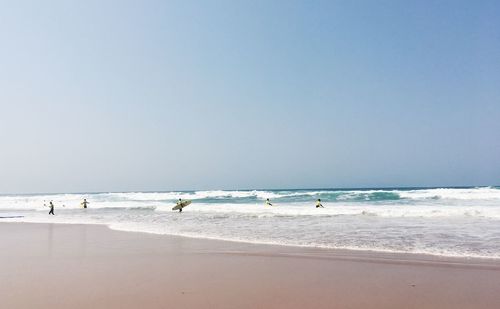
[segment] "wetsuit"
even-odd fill
[[[54,206],[51,202],[50,204],[50,210],[49,215],[54,215]]]

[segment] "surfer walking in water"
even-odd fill
[[[182,200],[180,197],[177,203],[177,204],[179,207],[179,212],[182,212],[182,207],[183,209],[182,204]]]
[[[52,201],[50,201],[49,206],[50,208],[49,215],[55,215],[54,212],[54,205]]]
[[[268,206],[273,206],[268,197],[266,200],[266,203],[264,203]]]
[[[84,209],[86,209],[88,204],[90,203],[84,198],[82,203],[81,204]]]
[[[189,200],[183,200],[180,198],[179,198],[176,204],[172,209],[173,210],[179,210],[177,211],[182,212],[183,208],[191,204],[191,201]]]
[[[321,199],[317,199],[316,206],[316,208],[324,208],[324,207],[321,203]]]

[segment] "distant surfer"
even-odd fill
[[[54,205],[52,201],[50,201],[49,206],[50,208],[49,215],[55,215],[54,212]]]
[[[86,209],[88,204],[90,203],[88,202],[85,198],[81,204],[84,209]]]
[[[318,199],[316,203],[316,208],[324,208],[324,207],[321,203],[321,199]]]
[[[179,207],[179,212],[182,212],[182,207],[183,209],[182,204],[182,200],[183,199],[179,198],[177,204]]]
[[[269,206],[273,206],[268,197],[266,200],[266,205]]]
[[[179,210],[179,212],[182,212],[183,208],[191,204],[191,201],[189,200],[183,200],[180,198],[179,198],[176,204],[172,209],[173,210]]]

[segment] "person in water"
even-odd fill
[[[180,206],[179,211],[180,212],[182,212],[182,207],[183,209],[182,205],[182,201],[180,197],[177,203],[178,206]]]
[[[269,198],[267,198],[266,201],[266,205],[269,206],[273,206],[270,202]]]
[[[52,201],[50,201],[49,206],[50,208],[49,215],[54,215],[54,205]]]
[[[88,204],[90,203],[88,202],[85,198],[81,204],[84,209],[86,209]]]
[[[321,203],[321,199],[318,199],[316,203],[316,208],[324,208],[324,207]]]

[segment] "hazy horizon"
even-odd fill
[[[0,193],[0,196],[21,195],[33,196],[40,195],[46,195],[72,194],[76,195],[81,194],[96,194],[119,193],[159,193],[182,192],[204,192],[227,191],[229,192],[242,191],[309,191],[313,190],[324,191],[348,191],[352,190],[356,191],[371,190],[415,190],[438,189],[459,189],[482,188],[500,188],[500,185],[487,185],[469,186],[466,185],[462,186],[439,186],[407,187],[409,186],[401,187],[340,187],[330,188],[326,187],[320,188],[215,188],[193,189],[186,189],[170,190],[166,189],[162,190],[141,190],[119,191],[96,191],[92,192],[88,191],[74,192],[4,192]]]
[[[84,3],[59,1],[19,1],[0,4],[0,194],[33,193],[162,191],[255,188],[347,188],[493,186],[500,184],[500,3],[496,1],[427,1],[409,4],[397,1],[143,1],[88,1]]]

